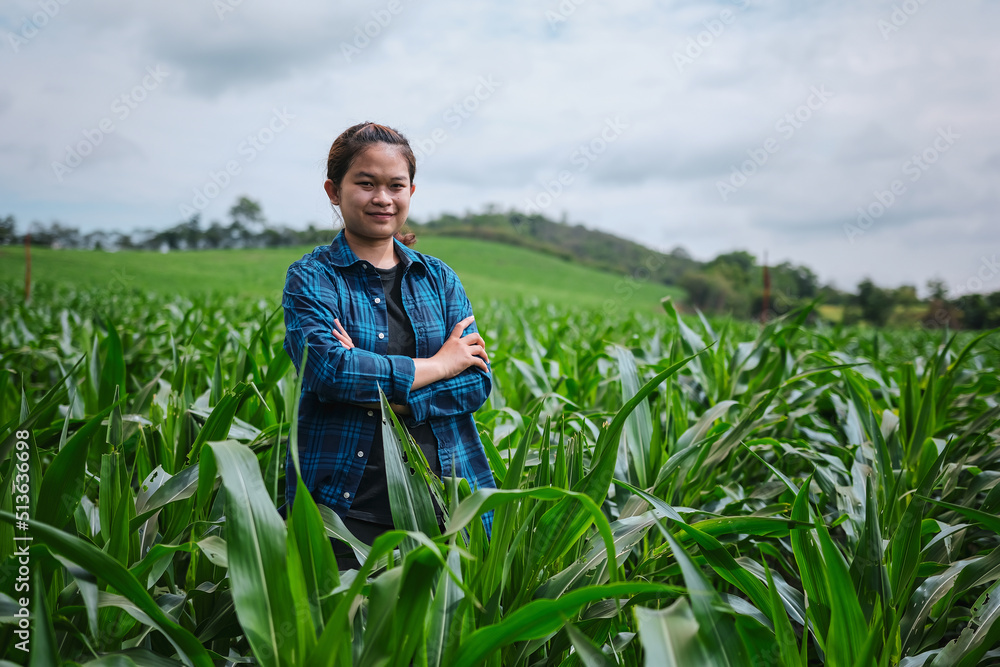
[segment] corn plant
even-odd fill
[[[0,644],[5,664],[262,665],[968,665],[997,663],[1000,511],[998,335],[816,327],[807,323],[808,307],[765,325],[683,316],[666,300],[662,317],[624,313],[611,322],[600,313],[532,303],[492,303],[477,307],[479,326],[490,345],[495,390],[476,417],[498,488],[472,492],[464,479],[434,477],[415,443],[384,401],[382,421],[394,529],[368,546],[353,537],[333,510],[315,503],[298,475],[285,478],[287,451],[298,471],[295,429],[299,383],[281,344],[283,333],[276,305],[216,295],[193,299],[39,286],[29,308],[20,303],[16,285],[1,286],[0,350],[8,372],[0,376],[0,607]],[[22,462],[27,470],[31,576],[31,654],[18,650],[17,513],[12,484]],[[351,545],[361,570],[339,570],[330,540]],[[286,519],[279,512],[290,484],[299,488]],[[30,433],[27,461],[14,456],[23,433]],[[494,512],[492,536],[486,536],[480,517]],[[435,500],[446,516],[443,531],[434,517]]]

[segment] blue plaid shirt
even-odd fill
[[[289,267],[282,301],[286,328],[284,348],[303,377],[298,426],[299,456],[304,483],[319,504],[326,504],[343,517],[355,497],[377,428],[381,428],[381,412],[357,404],[379,402],[379,384],[391,403],[408,406],[412,414],[403,419],[408,426],[427,421],[437,439],[442,475],[466,478],[473,489],[496,486],[472,414],[484,404],[492,386],[490,375],[473,366],[454,377],[411,390],[416,366],[411,357],[386,354],[388,342],[388,313],[381,280],[373,266],[355,256],[341,231],[329,246],[319,246]],[[472,314],[472,307],[455,272],[439,259],[421,254],[395,241],[396,252],[401,260],[403,306],[413,325],[417,358],[429,358],[438,351],[459,321]],[[356,346],[348,350],[332,335],[337,317]],[[296,479],[290,454],[286,459],[286,480]],[[286,484],[286,499],[290,508],[294,495],[294,484]],[[492,511],[482,518],[488,535],[491,531]],[[309,342],[307,367],[302,369],[303,348]],[[473,322],[462,335],[478,330]]]

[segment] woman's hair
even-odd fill
[[[410,180],[412,184],[415,175],[416,167],[416,159],[407,139],[393,128],[368,121],[350,127],[338,136],[330,148],[327,163],[327,177],[339,188],[346,174],[357,156],[370,147],[380,143],[394,146],[407,162]],[[408,246],[412,246],[416,240],[415,234],[397,232],[395,237]]]

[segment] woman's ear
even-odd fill
[[[324,189],[333,205],[340,205],[339,190],[331,179],[327,179],[324,184]]]

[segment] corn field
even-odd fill
[[[908,667],[1000,664],[1000,404],[1000,335],[816,327],[807,323],[809,308],[762,325],[679,315],[668,300],[661,316],[574,310],[536,303],[478,304],[476,320],[487,342],[494,374],[494,391],[476,418],[499,489],[471,492],[465,480],[432,478],[420,451],[388,409],[382,413],[394,530],[366,546],[351,535],[334,512],[313,502],[299,479],[285,479],[286,448],[294,446],[298,379],[281,345],[284,332],[277,304],[211,296],[195,299],[38,286],[28,306],[14,285],[1,285],[0,464],[0,644],[4,665],[370,665],[495,666],[904,665]],[[351,543],[363,567],[339,572],[330,539]],[[286,521],[278,512],[289,484],[300,491]],[[487,540],[479,515],[494,510],[493,536]],[[432,498],[446,511],[445,531],[435,521]]]

